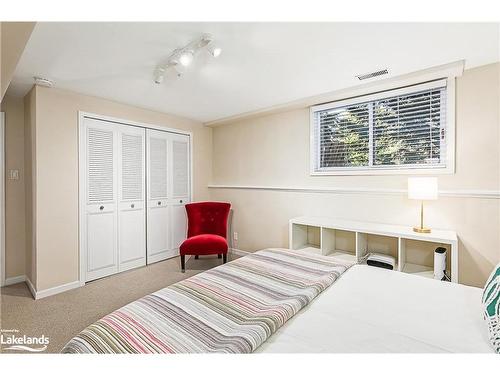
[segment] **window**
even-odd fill
[[[356,172],[374,174],[387,172],[398,173],[406,171],[414,172],[418,170],[448,171],[452,168],[449,153],[453,148],[448,146],[447,107],[447,84],[446,79],[337,102],[316,106],[311,109],[312,119],[311,145],[313,150],[312,157],[312,174],[356,174]]]

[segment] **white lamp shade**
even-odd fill
[[[408,180],[408,199],[425,200],[436,200],[438,196],[438,183],[436,177],[409,177]]]

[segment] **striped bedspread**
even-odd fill
[[[329,258],[281,249],[265,249],[186,279],[142,298],[119,309],[86,328],[63,348],[62,352],[68,353],[251,353],[300,310],[335,281],[351,265],[339,263]]]

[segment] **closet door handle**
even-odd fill
[[[161,201],[158,201],[157,204],[159,206],[161,206]]]
[[[100,211],[101,209],[101,212],[104,208],[105,207],[101,205],[99,208]]]
[[[131,204],[130,207],[133,208],[135,207],[135,204]]]
[[[182,198],[179,202],[179,203],[183,203],[183,202]]]

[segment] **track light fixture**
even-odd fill
[[[154,81],[156,84],[160,84],[164,81],[164,76],[167,70],[173,68],[177,70],[177,77],[181,76],[181,68],[191,65],[197,52],[205,48],[214,58],[216,58],[221,55],[222,49],[213,42],[213,37],[209,34],[203,34],[201,37],[192,41],[184,47],[174,50],[169,56],[164,63],[157,66],[154,72]]]

